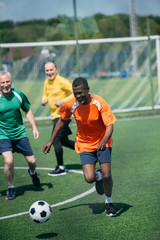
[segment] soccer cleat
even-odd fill
[[[39,176],[38,178],[36,171],[34,175],[32,175],[30,174],[30,170],[28,167],[28,174],[31,176],[33,184],[35,187],[40,187],[41,186]]]
[[[100,180],[95,182],[95,186],[96,190],[99,195],[103,195],[104,193],[103,183],[103,179]],[[101,169],[99,169],[95,172],[101,172]]]
[[[105,206],[105,211],[107,216],[116,216],[116,211],[112,203],[106,203]]]
[[[15,197],[15,189],[13,186],[12,188],[8,188],[7,197],[6,195],[5,200],[13,200]]]
[[[49,176],[59,176],[67,174],[66,173],[65,169],[61,170],[63,169],[60,169],[57,165],[55,169],[56,170],[51,171],[53,172],[48,173]]]

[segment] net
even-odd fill
[[[160,66],[160,36],[151,36],[150,38],[146,37],[124,38],[102,39],[79,40],[77,45],[76,40],[66,41],[43,42],[25,43],[0,44],[2,66],[3,70],[10,72],[12,76],[13,86],[23,91],[28,97],[32,105],[32,109],[36,117],[40,119],[49,118],[50,111],[48,106],[42,107],[40,103],[42,95],[45,76],[44,69],[44,63],[48,60],[54,60],[57,64],[59,74],[69,79],[72,82],[78,75],[78,64],[80,68],[80,76],[87,78],[91,89],[90,92],[101,96],[108,102],[114,112],[122,112],[156,108],[160,108],[160,68],[157,66]]]

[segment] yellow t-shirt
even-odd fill
[[[73,93],[72,86],[71,82],[67,79],[57,74],[55,78],[56,79],[51,80],[47,78],[44,83],[44,89],[43,93],[42,100],[47,100],[48,103],[51,111],[51,118],[54,119],[60,117],[59,112],[59,108],[54,105],[56,104],[54,104],[56,100],[64,100],[65,103],[70,100],[74,97]]]
[[[63,120],[68,120],[71,116],[73,114],[76,121],[77,127],[76,139],[75,144],[75,151],[79,153],[82,152],[89,152],[96,151],[96,148],[98,144],[102,139],[104,135],[106,130],[106,126],[113,124],[117,121],[114,115],[109,106],[105,101],[104,99],[99,96],[95,95],[91,95],[93,96],[92,100],[89,104],[85,105],[81,105],[75,98],[64,104],[61,108],[59,112]],[[106,147],[111,147],[112,143],[112,137],[111,137],[106,144]]]

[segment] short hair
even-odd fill
[[[82,77],[79,77],[75,79],[72,84],[72,87],[77,87],[81,85],[85,88],[83,89],[89,89],[89,87],[88,83],[86,79]]]
[[[10,72],[6,71],[2,71],[2,73],[0,70],[0,75],[2,76],[6,74],[10,77],[11,80],[11,76]]]
[[[57,67],[56,62],[52,60],[51,61],[49,60],[47,61],[46,61],[44,65],[46,65],[48,63],[53,63],[57,69]]]

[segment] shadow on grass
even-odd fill
[[[50,238],[59,236],[58,235],[57,233],[42,233],[44,234],[37,235],[36,238],[41,239],[43,239],[48,238],[46,239]]]
[[[36,192],[40,191],[44,191],[43,185],[44,186],[48,186],[48,188],[53,188],[53,185],[50,183],[43,183],[42,182],[41,187],[36,187],[33,185],[32,184],[18,187],[15,188],[16,193],[16,197],[23,195],[26,191],[38,191]],[[0,193],[2,196],[6,196],[7,192],[7,190],[2,190]]]
[[[81,164],[68,164],[64,166],[67,168],[65,169],[72,169],[77,170],[78,169],[82,170],[82,168]]]
[[[105,211],[105,207],[104,203],[93,203],[89,204],[80,204],[76,205],[66,208],[61,208],[60,211],[62,211],[67,210],[71,208],[83,206],[87,206],[92,209],[93,214],[100,214],[104,212]],[[129,210],[129,208],[133,207],[132,206],[124,203],[113,203],[113,204],[115,208],[117,213],[116,217],[120,216],[120,215]]]

